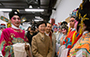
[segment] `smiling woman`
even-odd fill
[[[37,25],[39,32],[39,33],[32,38],[32,52],[34,57],[51,57],[52,55],[53,50],[52,52],[52,46],[51,41],[49,37],[50,36],[46,36],[45,31],[46,23],[44,21],[40,21],[38,25]]]
[[[37,26],[37,28],[38,28],[40,33],[44,34],[45,30],[46,24],[44,21],[40,21]]]

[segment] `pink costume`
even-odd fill
[[[25,36],[25,31],[20,29],[16,29],[11,27],[10,28],[6,28],[5,31],[4,29],[1,35],[1,41],[0,39],[1,49],[2,53],[4,57],[14,57],[13,46],[11,45],[18,43],[25,43],[23,42],[28,41]]]

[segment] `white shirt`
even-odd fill
[[[50,33],[47,34],[45,31],[45,33],[48,37]]]

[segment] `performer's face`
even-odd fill
[[[59,32],[62,32],[61,29],[62,28],[59,28]]]
[[[57,28],[54,28],[54,32],[57,32]]]
[[[52,25],[51,24],[47,24],[46,28],[46,32],[49,33],[52,29]]]
[[[43,33],[41,34],[45,33],[45,26],[46,28],[45,24],[40,24],[42,25],[39,25],[38,29],[40,33]]]
[[[70,27],[73,28],[74,28],[75,20],[75,18],[70,18]]]
[[[62,31],[63,35],[64,33],[65,35],[67,30],[63,28]]]
[[[11,18],[11,23],[15,26],[19,28],[20,23],[21,25],[21,20],[19,16],[15,15]]]

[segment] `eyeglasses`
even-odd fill
[[[15,21],[16,19],[20,20],[20,18],[12,17]]]

